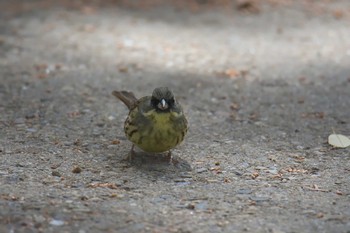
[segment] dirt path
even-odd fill
[[[0,232],[302,232],[350,232],[350,149],[332,149],[326,142],[331,130],[350,136],[350,1],[248,1],[223,5],[225,1],[178,1],[172,6],[154,1],[132,1],[95,1],[83,4],[79,1],[2,1],[0,6]],[[190,129],[184,143],[173,151],[179,163],[171,166],[161,158],[137,157],[131,162],[123,161],[131,146],[124,136],[123,125],[127,112],[126,108],[111,95],[111,91],[124,89],[134,91],[138,96],[149,95],[156,86],[169,86],[183,105],[190,123]]]

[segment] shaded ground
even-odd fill
[[[176,6],[147,1],[142,5],[136,1],[132,4],[120,1],[86,3],[63,1],[59,5],[53,1],[0,1],[0,159],[0,232],[236,232],[350,232],[350,170],[349,149],[335,150],[326,144],[328,135],[334,130],[345,135],[350,135],[350,5],[348,1],[279,1],[253,1],[249,3],[205,2],[177,2]],[[122,128],[127,112],[126,107],[111,96],[111,91],[115,89],[133,90],[139,96],[148,95],[157,86],[170,86],[186,110],[191,129],[184,143],[172,152],[181,162],[174,166],[159,158],[136,157],[133,162],[123,161],[131,146],[124,136]]]

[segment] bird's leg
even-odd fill
[[[169,159],[169,164],[171,164],[175,166],[179,163],[179,161],[177,157],[173,157],[171,151],[168,151],[167,155],[168,161]]]
[[[169,161],[169,163],[172,163],[172,157],[170,149],[167,154],[167,158]]]
[[[134,146],[135,146],[133,143],[132,145],[129,158],[129,162],[131,162],[133,155],[135,155]]]
[[[131,162],[132,160],[132,158],[135,153],[134,149],[134,145],[133,143],[130,151],[127,156],[122,160],[127,161]]]

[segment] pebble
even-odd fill
[[[14,121],[15,124],[24,124],[25,123],[25,119],[23,118],[16,118]]]
[[[178,178],[173,180],[175,181],[173,182],[179,183],[186,182],[186,179]]]
[[[41,215],[34,215],[33,218],[35,222],[39,223],[43,223],[45,221],[45,217]]]
[[[29,113],[25,115],[25,118],[28,119],[32,119],[36,117],[36,114],[34,113]]]
[[[251,194],[252,192],[252,190],[250,189],[239,189],[237,192],[237,194]]]
[[[64,225],[64,221],[55,219],[52,219],[50,222],[51,225],[56,226],[60,226]]]
[[[187,172],[181,172],[180,175],[181,178],[192,178],[192,174]]]
[[[99,130],[94,129],[92,133],[94,136],[98,136],[102,134]]]
[[[209,169],[202,167],[204,168],[200,168],[196,169],[196,172],[199,173],[207,172],[208,170]]]
[[[57,171],[52,171],[52,176],[61,177],[61,174]]]
[[[204,202],[201,202],[195,205],[195,209],[200,210],[202,210],[203,211],[208,209],[208,202],[206,201],[202,201]]]
[[[111,145],[108,145],[107,148],[110,149],[114,149],[118,148],[118,145],[113,145],[115,144]]]
[[[278,174],[278,170],[276,169],[271,169],[266,171],[269,172],[269,173],[274,175]]]
[[[67,141],[63,142],[63,145],[66,146],[72,146],[73,144],[73,142]]]
[[[112,121],[116,119],[114,116],[110,116],[109,115],[108,120]]]
[[[72,173],[76,173],[77,174],[82,172],[82,170],[79,166],[75,166],[72,170]]]
[[[37,132],[37,129],[33,128],[32,128],[27,128],[26,131],[29,132],[34,132],[32,133]]]
[[[270,198],[269,197],[257,196],[253,197],[248,197],[253,201],[259,202],[268,201]]]

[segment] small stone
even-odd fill
[[[81,173],[82,171],[82,169],[78,166],[77,166],[73,168],[72,172],[78,174],[76,173]]]
[[[181,178],[192,178],[192,174],[188,172],[181,172],[180,175]]]
[[[61,177],[61,174],[57,171],[52,171],[52,176]]]
[[[51,225],[56,226],[60,226],[64,225],[64,221],[55,219],[52,219],[50,222]]]
[[[276,169],[269,169],[271,170],[267,170],[267,172],[274,175],[278,174],[278,170]]]
[[[258,166],[254,168],[257,170],[267,170],[267,168],[263,166]]]
[[[94,136],[98,136],[102,134],[101,133],[99,130],[95,129],[94,129],[92,133]]]
[[[208,170],[209,169],[202,167],[204,168],[200,168],[196,169],[196,172],[199,173],[207,172]]]
[[[111,120],[115,120],[115,117],[113,116],[108,116],[108,120],[113,121]]]
[[[195,206],[195,209],[198,210],[204,211],[208,209],[208,202],[207,201],[203,201],[199,203],[198,202]]]
[[[46,220],[44,216],[40,215],[34,215],[33,217],[34,221],[38,223],[42,223]]]
[[[29,113],[25,115],[25,118],[28,119],[32,119],[37,117],[35,113]]]
[[[18,118],[14,120],[14,123],[17,124],[24,124],[25,123],[25,119],[23,118]]]
[[[239,189],[237,192],[237,194],[251,194],[252,192],[252,190],[250,189]]]
[[[65,146],[71,146],[75,143],[68,141],[67,141],[63,143]]]
[[[268,201],[270,198],[268,197],[257,196],[255,197],[250,197],[251,200],[258,202]]]
[[[33,128],[27,128],[26,131],[29,132],[33,132],[31,133],[37,132],[37,129]]]
[[[186,182],[186,179],[178,178],[173,180],[175,181],[173,182],[180,183]]]
[[[104,127],[105,123],[101,122],[97,122],[99,123],[96,123],[96,126],[100,127]]]
[[[116,149],[119,147],[117,145],[113,144],[112,145],[108,145],[107,148],[110,149]]]

